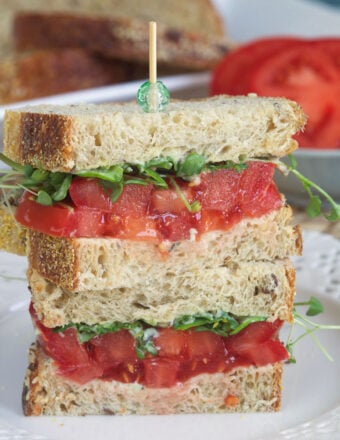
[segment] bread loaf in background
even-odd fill
[[[158,35],[158,42],[160,50],[158,65],[160,75],[170,75],[198,69],[209,69],[223,56],[229,45],[226,39],[222,21],[210,0],[185,1],[131,0],[76,0],[72,1],[58,0],[47,2],[40,0],[2,0],[0,4],[0,105],[13,102],[138,79],[145,79],[148,74],[148,36],[147,25],[149,20],[156,20],[161,30]],[[47,36],[50,32],[63,40],[55,43]],[[43,14],[48,14],[47,24]],[[112,38],[114,33],[117,37],[113,42]],[[118,35],[113,32],[116,27]],[[56,52],[55,48],[64,50]]]

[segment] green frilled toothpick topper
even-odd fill
[[[160,81],[157,81],[157,37],[156,39],[157,27],[156,22],[149,22],[149,80],[142,84],[137,93],[137,102],[144,111],[149,113],[162,111],[168,104],[170,100],[170,95],[168,90],[164,84]]]

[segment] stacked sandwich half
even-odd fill
[[[7,111],[5,119],[5,154],[23,170],[26,188],[16,211],[16,220],[28,230],[28,281],[32,296],[30,311],[38,337],[31,349],[23,396],[25,415],[148,414],[278,410],[280,406],[282,364],[289,356],[277,333],[285,320],[291,323],[295,271],[288,257],[301,253],[301,239],[299,229],[290,225],[291,211],[274,183],[275,159],[293,151],[297,146],[292,137],[304,125],[304,116],[296,103],[283,99],[221,96],[205,100],[171,103],[163,113],[145,113],[135,104],[56,106],[43,106]]]

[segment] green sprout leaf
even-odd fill
[[[198,175],[202,172],[205,167],[206,163],[205,159],[202,155],[195,153],[189,153],[183,161],[178,163],[177,167],[176,176],[179,177],[186,178]]]
[[[52,197],[46,192],[42,190],[40,190],[37,195],[36,201],[40,204],[46,206],[51,206],[53,203]]]
[[[194,213],[199,212],[201,209],[201,205],[199,201],[194,201],[191,205],[190,203],[187,199],[185,195],[175,180],[176,179],[170,178],[171,183],[175,189],[175,190],[178,195],[189,212]]]
[[[314,316],[323,313],[324,309],[324,307],[320,301],[316,298],[312,296],[308,301],[304,302],[298,302],[293,305],[298,306],[308,306],[308,310],[306,311],[306,315],[309,316]]]
[[[57,188],[57,189],[53,194],[52,192],[51,198],[55,201],[60,201],[64,200],[67,196],[68,192],[72,179],[72,176],[73,175],[69,174],[64,177],[63,175],[62,177],[62,181],[54,184]]]
[[[309,202],[306,208],[307,215],[312,218],[318,217],[321,211],[322,203],[322,202],[319,196],[313,195],[311,192]]]
[[[124,173],[123,167],[119,165],[115,165],[115,166],[108,168],[100,168],[89,170],[81,170],[74,173],[76,175],[81,177],[96,178],[110,182],[114,183],[118,183],[122,181],[123,177],[123,171]]]
[[[340,219],[340,204],[336,203],[332,197],[318,185],[306,177],[301,174],[297,169],[297,162],[295,157],[289,154],[290,164],[287,168],[288,172],[292,172],[299,180],[306,191],[310,199],[307,209],[307,214],[313,218],[323,214],[326,219],[330,221],[336,221]],[[319,193],[329,204],[331,210],[329,214],[322,212],[322,203],[320,197],[314,194],[313,190]],[[286,166],[282,163],[279,165],[284,167]]]
[[[234,315],[221,311],[220,311],[215,314],[211,313],[204,313],[193,315],[186,315],[176,319],[173,325],[175,330],[187,330],[192,328],[196,331],[210,331],[225,337],[231,335],[237,334],[238,333],[252,323],[260,321],[266,321],[265,317],[256,316],[252,317],[235,317]]]
[[[296,307],[301,306],[307,306],[308,308],[306,312],[306,316],[314,316],[319,314],[323,312],[324,308],[321,302],[316,298],[312,296],[308,301],[294,303],[294,307],[293,311],[294,321],[291,327],[289,335],[287,340],[286,347],[291,356],[289,362],[294,363],[297,361],[293,355],[293,348],[298,341],[307,336],[310,336],[316,345],[329,361],[333,361],[332,357],[321,343],[314,333],[319,330],[340,330],[340,325],[329,325],[319,324],[314,322],[297,312]],[[295,325],[298,325],[304,330],[303,333],[294,340],[292,340],[292,336]]]

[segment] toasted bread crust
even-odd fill
[[[102,414],[118,415],[137,414],[217,413],[230,412],[279,411],[281,403],[282,364],[278,363],[262,367],[237,368],[228,373],[206,374],[197,376],[178,386],[172,388],[154,389],[132,384],[94,380],[83,386],[78,385],[58,376],[52,362],[43,352],[39,345],[33,344],[30,350],[29,359],[29,367],[26,374],[22,398],[24,414],[28,416],[47,415],[79,415]],[[230,395],[238,400],[234,406],[227,403]]]

